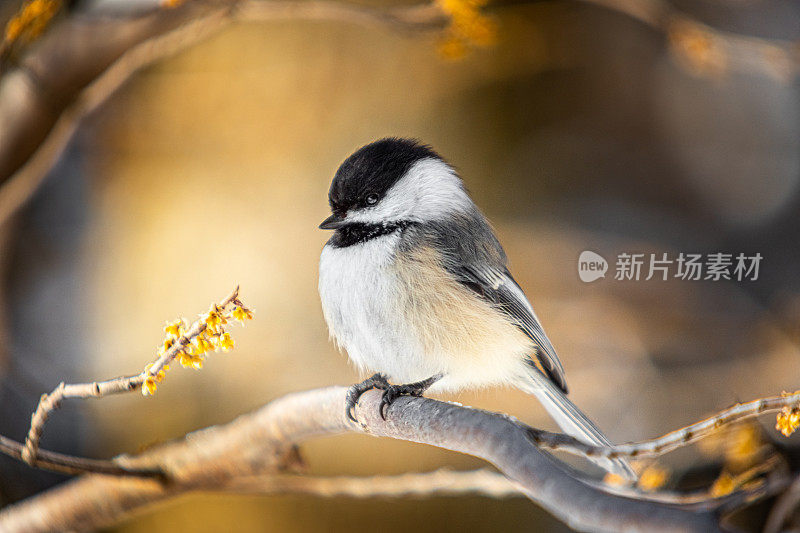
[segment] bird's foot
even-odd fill
[[[346,399],[346,414],[348,418],[354,422],[357,422],[354,415],[354,409],[361,395],[372,389],[378,389],[386,391],[391,387],[386,378],[383,374],[378,373],[363,381],[350,387],[347,392]]]
[[[424,380],[410,384],[396,385],[389,385],[384,391],[382,399],[379,408],[380,416],[385,420],[389,408],[396,399],[402,396],[406,396],[421,397],[427,389],[442,377],[441,373]]]

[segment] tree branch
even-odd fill
[[[530,435],[534,442],[543,448],[555,451],[563,451],[585,457],[602,457],[610,459],[621,457],[631,458],[660,456],[686,445],[693,443],[713,433],[723,427],[765,413],[779,411],[785,408],[796,408],[800,403],[800,391],[790,394],[784,394],[759,399],[749,402],[735,405],[701,421],[668,433],[660,437],[634,443],[615,445],[611,447],[596,446],[584,443],[567,435],[535,429],[530,429]]]
[[[234,22],[292,19],[333,20],[362,25],[381,26],[403,31],[428,31],[445,27],[448,20],[436,3],[382,9],[356,4],[322,0],[191,0],[175,9],[157,9],[144,13],[118,13],[113,17],[97,13],[77,14],[53,27],[30,51],[16,68],[0,67],[0,182],[0,226],[34,193],[62,153],[83,118],[96,109],[139,69],[207,38]],[[666,35],[672,51],[682,65],[699,74],[719,75],[724,72],[753,72],[788,82],[800,73],[800,56],[797,42],[773,41],[721,32],[688,18],[661,0],[579,0],[585,3],[620,12]]]
[[[423,398],[400,398],[390,409],[387,422],[378,415],[380,392],[372,391],[364,395],[357,410],[359,424],[348,423],[344,411],[345,388],[334,387],[289,395],[224,426],[216,426],[190,434],[180,440],[151,449],[139,455],[117,457],[118,464],[134,469],[159,468],[169,480],[166,484],[154,480],[88,475],[5,509],[0,514],[0,530],[7,532],[91,529],[109,526],[146,504],[167,499],[192,490],[226,487],[243,476],[268,475],[285,470],[294,444],[315,437],[352,431],[432,445],[486,459],[518,485],[527,496],[576,529],[613,531],[648,528],[669,531],[719,531],[720,527],[712,513],[612,494],[587,482],[531,442],[527,428],[508,417]]]
[[[63,454],[46,450],[39,450],[32,466],[43,469],[71,475],[76,475],[90,472],[111,475],[123,476],[163,478],[163,473],[158,470],[151,469],[139,470],[126,468],[117,464],[112,460],[97,460]],[[0,452],[16,459],[23,460],[24,445],[0,434]]]
[[[0,225],[12,215],[36,189],[63,152],[81,120],[97,108],[139,69],[206,39],[234,22],[248,20],[258,21],[290,19],[307,20],[341,20],[361,25],[384,26],[405,31],[421,31],[444,27],[447,19],[434,4],[385,9],[323,0],[289,1],[230,0],[226,2],[194,0],[174,9],[158,9],[145,13],[123,14],[113,17],[95,14],[78,14],[54,27],[23,59],[18,68],[5,68],[0,79],[0,138],[5,139],[0,148]]]
[[[144,371],[135,375],[114,378],[109,380],[75,384],[60,383],[51,393],[42,395],[36,409],[31,418],[31,424],[21,454],[21,459],[30,465],[36,465],[40,439],[46,422],[52,412],[59,408],[62,402],[67,399],[101,398],[105,396],[135,391],[141,388],[147,379],[160,381],[167,366],[182,353],[202,334],[207,331],[207,324],[204,318],[196,321],[184,332],[177,336],[152,364],[147,366]],[[229,295],[215,306],[215,313],[222,314],[230,304],[242,305],[238,299],[239,287],[237,286]],[[68,465],[75,469],[77,465]]]

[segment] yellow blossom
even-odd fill
[[[641,475],[638,482],[638,487],[645,491],[653,491],[659,489],[667,482],[669,474],[667,470],[654,464],[646,468]]]
[[[777,416],[776,427],[784,436],[788,437],[793,434],[800,424],[800,408],[791,408],[787,406],[780,411]]]
[[[157,388],[157,384],[162,382],[165,378],[165,372],[168,368],[166,367],[155,374],[151,373],[152,363],[146,366],[144,370],[145,375],[142,387],[142,392],[145,396],[154,394]]]
[[[476,12],[475,14],[460,18],[454,18],[452,31],[456,32],[468,41],[480,46],[488,46],[494,44],[496,40],[496,25],[494,21]]]
[[[624,486],[628,484],[627,480],[623,477],[617,474],[609,472],[604,475],[603,481],[607,484],[613,486]]]
[[[218,326],[226,324],[227,320],[224,315],[223,309],[215,304],[209,312],[203,317],[205,322],[206,326],[212,330],[216,330]]]
[[[149,376],[153,377],[157,383],[161,383],[165,377],[165,371],[170,368],[166,365],[160,370],[156,373],[154,375],[151,371],[153,364],[151,363],[145,366],[144,372]]]
[[[214,346],[205,338],[199,335],[194,341],[191,347],[192,353],[194,355],[201,355],[207,352],[214,350]]]
[[[253,314],[250,310],[245,308],[241,306],[237,306],[232,313],[233,318],[243,323],[247,320],[251,320],[253,318]]]
[[[486,0],[437,0],[439,7],[450,19],[450,23],[445,32],[445,37],[439,46],[439,52],[447,59],[457,59],[464,56],[468,50],[468,45],[488,46],[494,43],[496,39],[497,30],[495,22],[481,12],[480,8],[487,4]]]
[[[173,337],[167,337],[166,339],[165,337],[163,344],[161,348],[161,353],[163,353],[167,351],[173,346],[175,342],[175,338]]]
[[[728,472],[723,471],[711,486],[709,492],[712,497],[719,497],[727,495],[733,492],[736,488],[736,481]]]
[[[5,32],[5,38],[6,42],[12,42],[22,39],[30,41],[39,36],[47,27],[50,21],[60,8],[61,4],[59,0],[31,0],[24,5],[18,14],[13,17],[7,24]]]
[[[231,337],[229,333],[225,332],[222,335],[219,340],[219,347],[224,351],[228,351],[234,347],[234,342]]]
[[[164,329],[165,333],[170,336],[179,337],[183,334],[184,324],[183,319],[179,319],[173,322],[167,322],[167,323]]]
[[[149,375],[145,377],[142,387],[142,393],[144,396],[153,395],[155,394],[157,387],[157,382],[154,376]]]
[[[197,370],[201,369],[203,365],[203,359],[201,355],[197,354],[192,354],[184,352],[181,352],[179,358],[180,363],[184,368],[191,367]]]

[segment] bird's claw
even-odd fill
[[[391,386],[384,391],[379,407],[379,413],[382,419],[386,422],[387,416],[388,408],[396,399],[399,395],[395,392],[396,388],[393,386]]]
[[[381,374],[376,374],[363,381],[350,387],[347,392],[346,399],[346,415],[353,423],[357,422],[354,413],[355,407],[362,394],[372,389],[380,389],[386,391],[390,386],[385,376]]]
[[[443,377],[443,374],[438,374],[424,380],[414,383],[398,385],[390,385],[384,375],[380,374],[376,374],[371,377],[358,384],[351,386],[346,395],[346,413],[348,418],[353,422],[357,422],[354,413],[355,407],[361,395],[371,389],[380,389],[384,391],[382,397],[379,407],[379,414],[384,421],[387,419],[388,409],[399,397],[404,396],[420,397],[434,383]]]
[[[401,396],[407,396],[420,397],[430,385],[426,382],[402,385],[389,385],[384,391],[379,408],[379,412],[382,419],[386,420],[389,407]]]

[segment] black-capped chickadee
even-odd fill
[[[488,222],[470,198],[455,170],[429,147],[408,139],[388,138],[364,146],[347,158],[337,171],[329,191],[329,202],[333,213],[319,227],[336,231],[323,248],[320,261],[319,288],[324,315],[333,338],[360,369],[378,373],[349,390],[347,412],[352,419],[352,411],[360,395],[373,387],[385,390],[380,408],[384,418],[391,403],[400,395],[421,395],[425,390],[453,391],[471,387],[510,384],[536,396],[564,431],[589,444],[609,445],[607,437],[568,399],[563,367],[528,300],[508,270],[506,256]],[[629,479],[636,476],[624,460],[602,464]],[[390,386],[388,379],[400,384]]]

